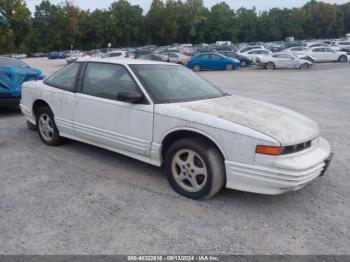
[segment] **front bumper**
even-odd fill
[[[318,177],[324,175],[332,159],[333,155],[330,150],[329,142],[321,137],[314,141],[311,148],[294,154],[279,156],[256,156],[255,165],[250,165],[229,161],[225,161],[227,182],[226,187],[228,188],[250,192],[272,195],[280,194],[300,189]]]

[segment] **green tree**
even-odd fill
[[[234,29],[234,11],[224,2],[214,5],[211,9],[208,18],[208,24],[209,28],[208,37],[209,42],[215,42],[219,40],[232,41],[236,40],[236,37]]]
[[[2,52],[26,52],[28,48],[22,44],[29,32],[31,27],[31,21],[30,12],[23,0],[0,0],[0,8],[1,20],[2,22],[0,26],[0,43]]]
[[[144,18],[142,14],[144,10],[137,5],[131,5],[128,1],[124,0],[119,0],[118,2],[114,2],[109,9],[110,18],[111,34],[112,42],[115,47],[126,46],[135,46],[144,43]]]

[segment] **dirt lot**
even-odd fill
[[[203,76],[229,92],[263,100],[291,108],[312,118],[320,124],[322,134],[329,140],[335,153],[335,158],[326,176],[316,180],[300,191],[278,196],[266,196],[229,190],[225,190],[215,197],[206,201],[193,201],[182,197],[173,192],[159,169],[115,153],[77,142],[69,141],[55,148],[45,146],[34,132],[27,130],[24,119],[17,110],[0,110],[0,254],[7,254],[220,254],[349,254],[350,246],[350,84],[350,64],[321,64],[310,71],[288,70],[265,71],[252,68],[231,72],[202,72]],[[27,63],[42,69],[46,74],[50,74],[65,63],[61,61],[49,61],[45,59],[27,59]]]

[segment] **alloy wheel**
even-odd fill
[[[206,165],[204,161],[201,156],[194,151],[190,149],[184,149],[178,151],[174,156],[172,161],[171,168],[172,174],[177,184],[183,189],[189,192],[197,192],[201,190],[206,184],[208,176],[208,170]]]
[[[39,120],[38,124],[40,133],[42,137],[45,141],[50,142],[53,138],[54,134],[54,130],[53,123],[50,117],[46,114],[42,114],[39,118]]]

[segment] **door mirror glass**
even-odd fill
[[[119,92],[117,95],[117,100],[129,103],[136,103],[141,101],[143,97],[143,95],[138,91],[122,91],[124,92]]]

